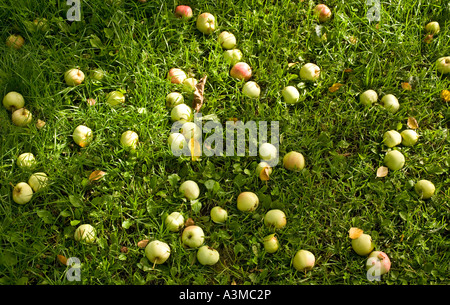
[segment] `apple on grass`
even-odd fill
[[[252,81],[249,81],[245,83],[242,89],[242,93],[246,96],[252,98],[259,98],[261,90],[259,86],[256,82]]]
[[[198,185],[195,181],[189,180],[187,180],[182,183],[179,188],[180,193],[182,193],[184,197],[185,197],[190,200],[194,200],[198,198],[200,194],[200,190]]]
[[[196,24],[197,29],[204,34],[208,35],[214,32],[216,28],[216,21],[215,16],[210,13],[207,12],[200,14],[197,19]]]
[[[177,68],[171,68],[168,73],[168,79],[169,79],[171,83],[177,84],[181,84],[187,77],[186,73],[181,69]]]
[[[267,212],[264,217],[264,224],[269,227],[271,227],[277,229],[281,229],[285,226],[287,222],[285,213],[279,209],[272,209]]]
[[[363,233],[358,237],[352,239],[351,244],[353,249],[357,254],[361,256],[365,256],[369,254],[373,249],[375,245],[374,244],[370,235]]]
[[[23,204],[27,203],[32,199],[33,195],[33,190],[30,185],[25,182],[20,182],[14,186],[12,196],[14,202],[18,204]]]
[[[171,119],[173,122],[180,121],[189,122],[187,121],[192,121],[193,117],[193,111],[191,107],[186,104],[182,103],[177,105],[172,108],[171,113]]]
[[[169,246],[167,243],[157,240],[153,240],[147,244],[144,251],[146,256],[149,260],[149,261],[155,265],[156,264],[162,264],[167,261],[167,260],[170,256],[171,251]]]
[[[400,106],[397,98],[392,94],[386,94],[388,95],[384,95],[381,99],[381,103],[385,109],[392,113],[396,113],[398,110]]]
[[[270,143],[266,142],[262,144],[261,144],[259,148],[259,155],[262,160],[268,162],[270,165],[270,161],[276,160],[276,159],[278,156],[278,151],[275,145],[274,145]]]
[[[376,103],[378,99],[378,95],[377,92],[371,89],[369,89],[360,94],[359,99],[361,104],[365,106],[371,106],[375,103]]]
[[[436,70],[442,74],[446,74],[450,73],[450,56],[445,56],[447,57],[442,57],[437,59],[436,62]]]
[[[257,166],[255,171],[257,175],[261,180],[265,181],[269,180],[269,178],[272,173],[273,169],[267,162],[263,161],[261,161]]]
[[[12,114],[11,119],[14,125],[21,127],[24,127],[31,123],[32,119],[32,114],[28,109],[24,108],[22,108],[15,110]]]
[[[171,150],[174,155],[178,155],[182,152],[185,145],[188,145],[188,143],[186,140],[186,139],[183,134],[179,133],[171,133],[168,138],[168,145],[170,146]]]
[[[175,9],[175,13],[174,11],[175,16],[184,20],[187,20],[192,18],[193,16],[193,12],[191,7],[186,5],[178,5]]]
[[[300,77],[305,80],[311,81],[315,81],[319,79],[320,75],[320,69],[316,64],[312,63],[308,63],[304,65],[303,65],[300,70]]]
[[[293,86],[287,86],[285,87],[284,87],[281,93],[285,103],[290,104],[294,104],[298,102],[299,100],[300,94],[297,88]]]
[[[250,212],[255,211],[259,204],[259,199],[257,195],[252,192],[246,191],[240,193],[237,198],[237,209],[243,212]]]
[[[48,177],[46,173],[42,172],[36,172],[29,177],[28,184],[30,185],[34,192],[37,192],[45,188],[48,184]]]
[[[125,102],[125,95],[121,92],[116,90],[114,91],[109,92],[106,98],[106,103],[107,103],[111,106],[116,106]]]
[[[327,6],[324,4],[319,4],[315,6],[313,10],[315,16],[318,18],[319,22],[325,22],[331,19],[332,15],[332,13],[328,6]]]
[[[396,150],[392,150],[388,152],[387,152],[384,159],[384,164],[391,170],[399,170],[404,166],[405,162],[405,158],[403,154],[400,151]]]
[[[178,232],[184,225],[184,217],[181,213],[177,212],[173,212],[167,216],[165,220],[165,224],[170,231],[173,232]]]
[[[414,187],[416,192],[421,198],[422,199],[427,199],[431,198],[434,194],[435,192],[435,188],[434,184],[431,181],[423,179],[416,183]]]
[[[28,152],[27,153],[23,153],[19,155],[16,161],[17,166],[22,169],[27,170],[31,169],[36,165],[36,161],[35,157],[32,153]]]
[[[177,105],[184,103],[184,98],[182,94],[178,92],[172,92],[166,95],[166,106],[170,108],[172,108],[176,106]]]
[[[91,71],[90,76],[94,81],[102,81],[106,75],[106,72],[103,70],[99,68],[98,68]]]
[[[85,147],[91,143],[93,139],[93,134],[92,130],[88,127],[83,125],[78,125],[75,129],[72,136],[75,143],[81,147]]]
[[[23,97],[20,93],[13,91],[11,91],[6,94],[3,99],[3,104],[5,108],[9,111],[13,112],[18,109],[23,108],[25,104],[25,101]]]
[[[224,51],[223,56],[225,60],[228,64],[234,65],[242,60],[243,56],[242,51],[241,51],[238,49],[230,49],[232,50],[228,50]]]
[[[188,93],[194,93],[195,90],[198,83],[198,80],[194,78],[190,77],[185,79],[184,79],[182,83],[183,87],[183,91],[187,92]]]
[[[402,145],[407,146],[412,146],[418,142],[419,136],[416,131],[411,129],[406,129],[408,130],[405,130],[400,133],[402,138]]]
[[[193,139],[198,140],[202,137],[202,129],[194,122],[185,122],[182,126],[180,131],[183,135],[188,141],[193,138]]]
[[[83,224],[76,228],[74,235],[74,239],[77,241],[81,241],[90,244],[95,242],[96,240],[96,231],[94,227],[92,225],[88,224]]]
[[[431,34],[434,35],[440,32],[440,26],[438,22],[434,21],[431,22],[427,23],[426,27],[425,25],[425,30],[426,32]]]
[[[247,63],[243,62],[239,62],[235,64],[234,64],[230,71],[230,76],[234,78],[239,80],[243,80],[247,81],[251,78],[252,74],[252,70],[250,66]]]
[[[139,140],[139,136],[138,135],[135,131],[130,130],[126,130],[128,131],[123,132],[121,136],[120,141],[121,145],[125,148],[128,148],[135,149],[137,145]]]
[[[263,239],[263,245],[266,252],[271,253],[275,253],[279,248],[279,243],[278,239],[275,234],[266,235]]]
[[[231,33],[227,31],[224,31],[219,34],[218,39],[219,44],[225,49],[229,49],[227,50],[233,49],[236,45],[236,37]]]
[[[201,265],[212,265],[216,264],[219,260],[220,256],[219,252],[215,249],[206,245],[204,245],[199,248],[197,252],[197,259]]]
[[[79,69],[73,68],[68,70],[67,70],[64,75],[64,77],[65,81],[68,86],[76,86],[81,84],[84,80],[85,76],[84,72]]]
[[[205,238],[204,232],[202,228],[196,225],[190,225],[185,228],[182,233],[181,239],[183,244],[190,248],[197,248],[201,246],[204,242],[204,238]]]
[[[294,151],[289,151],[283,158],[283,166],[288,170],[295,171],[299,171],[303,169],[305,165],[305,161],[304,157],[301,153]]]
[[[6,45],[15,49],[19,49],[24,45],[25,41],[23,37],[21,35],[17,34],[13,34],[9,36],[6,41]]]
[[[386,132],[385,132],[383,136],[383,141],[385,145],[391,148],[398,145],[402,143],[402,137],[400,133],[395,130],[391,130]]]
[[[219,206],[216,206],[211,209],[210,214],[211,220],[215,223],[222,224],[220,223],[225,223],[228,217],[228,215],[227,211],[223,208]]]
[[[369,254],[366,264],[367,273],[373,277],[380,276],[385,274],[389,272],[391,266],[391,262],[387,254],[381,251],[374,251]]]
[[[297,251],[293,259],[293,265],[296,270],[301,271],[308,271],[312,269],[314,267],[315,263],[315,257],[313,253],[307,250],[300,250],[298,251]]]

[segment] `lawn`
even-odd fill
[[[450,55],[450,5],[444,1],[378,1],[379,20],[370,20],[372,6],[363,1],[324,1],[332,11],[332,20],[320,24],[312,13],[315,1],[170,1],[102,0],[81,1],[80,21],[67,21],[67,1],[5,0],[0,5],[0,97],[13,90],[22,94],[34,118],[25,128],[13,125],[10,111],[0,106],[0,283],[14,285],[140,284],[201,285],[259,284],[352,285],[449,284],[450,141],[448,132],[450,113],[449,103],[440,94],[450,88],[450,77],[436,72],[436,59]],[[227,121],[279,122],[279,161],[266,182],[254,172],[261,158],[249,154],[229,156],[175,157],[167,143],[172,123],[165,95],[183,88],[167,80],[168,71],[176,66],[198,80],[207,75],[201,114],[225,126]],[[205,244],[218,250],[220,262],[208,267],[197,262],[197,249],[183,246],[180,232],[170,232],[164,222],[167,215],[177,210],[204,230]],[[217,37],[224,30],[234,34],[244,62],[248,63],[261,90],[259,98],[250,98],[241,93],[245,81],[232,78]],[[376,250],[385,252],[391,260],[391,270],[378,281],[369,281],[365,265],[368,257],[355,254],[348,233],[353,226],[372,236]],[[50,183],[23,206],[12,201],[13,185],[27,181],[33,172],[46,172]],[[388,148],[383,141],[385,131],[401,131],[414,128],[420,136],[416,145]],[[171,255],[163,265],[150,263],[141,244],[157,239],[170,245]],[[407,159],[403,168],[376,177],[387,151],[400,150]],[[304,248],[315,255],[315,265],[311,271],[297,271],[291,262],[296,252]],[[253,213],[237,210],[236,197],[245,190],[258,194],[259,206]],[[286,214],[287,226],[277,230],[264,225],[264,214],[271,209],[281,209]],[[196,29],[196,17],[206,11],[216,16],[217,29],[208,36]],[[285,170],[281,159],[288,151],[301,152],[306,166],[300,171]],[[98,237],[93,245],[74,240],[74,231],[80,224],[92,224]],[[95,136],[89,146],[79,147],[71,136],[77,125],[87,125]],[[195,180],[201,189],[198,200],[191,202],[178,191],[184,180]],[[311,61],[322,69],[318,81],[305,81],[299,77],[300,67]],[[414,190],[415,183],[422,179],[432,181],[436,189],[431,199],[423,199]],[[67,86],[63,73],[77,67],[85,73],[85,80],[78,86]],[[140,136],[135,151],[121,146],[120,135],[130,129]],[[19,169],[16,160],[24,151],[33,153],[37,161],[34,169]],[[288,84],[297,88],[301,94],[297,104],[285,104],[281,92]],[[395,94],[401,106],[394,114],[380,105],[381,96]],[[265,252],[263,237],[275,232],[281,245],[276,253]],[[210,211],[216,205],[227,209],[228,217],[224,224],[211,222]],[[360,104],[359,95],[370,88],[378,93],[378,102],[368,107]],[[191,5],[194,17],[186,21],[173,14],[178,4]],[[125,93],[125,103],[110,107],[106,95],[116,90]],[[21,34],[26,43],[18,50],[4,44],[10,34]],[[441,31],[427,40],[424,26],[431,21],[439,22]],[[80,276],[73,281],[74,270],[64,264],[68,258],[78,259]],[[97,82],[90,73],[98,68],[107,72],[105,78]],[[99,180],[89,180],[90,173],[99,169],[107,174]],[[32,21],[46,19],[45,26],[37,28]],[[184,93],[186,104],[192,104],[192,96]],[[39,119],[46,124],[40,129],[36,125]],[[86,99],[97,100],[91,107]]]

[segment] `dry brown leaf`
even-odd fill
[[[260,178],[262,181],[266,181],[270,180],[269,175],[270,168],[269,167],[265,167],[261,170],[260,174]]]
[[[353,228],[350,228],[349,232],[349,236],[351,239],[355,239],[359,237],[363,234],[363,230],[360,229],[355,227],[351,227]]]
[[[431,34],[429,34],[425,36],[424,41],[424,42],[430,44],[433,39],[433,35]]]
[[[195,87],[193,103],[193,108],[197,114],[199,112],[204,102],[204,89],[207,77],[206,74],[196,85]]]
[[[345,68],[347,69],[344,69],[344,73],[348,73],[353,72],[353,69],[349,68]]]
[[[407,82],[402,82],[401,85],[404,90],[410,90],[408,91],[412,90],[412,89],[411,85]]]
[[[194,220],[192,218],[188,218],[185,222],[185,227],[191,226],[195,224]]]
[[[137,243],[137,244],[139,248],[145,248],[149,242],[149,240],[148,239],[144,239],[140,241]]]
[[[388,172],[388,168],[384,166],[382,166],[377,169],[377,171],[376,176],[379,177],[383,177],[387,176]]]
[[[443,100],[447,102],[450,102],[450,91],[448,90],[442,90],[440,95]]]
[[[334,93],[332,92],[336,92],[341,86],[344,86],[342,85],[344,84],[337,83],[333,84],[329,89],[329,92]]]
[[[407,126],[412,129],[418,129],[418,124],[417,120],[413,117],[408,117]]]
[[[64,265],[67,265],[67,258],[65,256],[61,255],[57,255],[58,260]]]
[[[89,177],[89,181],[95,181],[99,180],[104,176],[106,175],[106,172],[100,170],[96,170],[92,172]]]

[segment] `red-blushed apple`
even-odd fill
[[[289,151],[283,158],[283,166],[288,170],[294,171],[298,171],[302,170],[305,166],[305,161],[304,157],[301,153],[294,151]]]
[[[371,106],[375,103],[376,103],[378,99],[378,95],[377,92],[371,89],[369,89],[360,94],[359,99],[361,104],[365,106]]]
[[[19,49],[24,45],[25,41],[23,37],[21,35],[17,34],[13,34],[9,36],[6,41],[6,45],[15,49]]]
[[[168,108],[172,108],[177,105],[184,103],[184,98],[182,94],[178,92],[172,92],[166,95],[166,105]]]
[[[210,13],[206,12],[201,14],[197,17],[196,25],[197,29],[204,34],[208,35],[214,32],[216,28],[216,21],[215,16]]]
[[[165,219],[165,224],[168,229],[172,232],[177,232],[181,230],[181,229],[184,225],[184,216],[179,212],[172,212],[172,213],[168,215]]]
[[[65,81],[68,86],[76,86],[81,84],[84,80],[85,76],[84,72],[79,69],[73,68],[68,70],[67,70],[64,75],[64,77]]]
[[[269,227],[277,229],[281,229],[285,227],[287,222],[286,216],[284,212],[282,210],[278,209],[272,209],[268,211],[267,212],[264,217],[264,224]]]
[[[117,106],[117,105],[125,103],[125,95],[120,91],[114,90],[116,91],[113,91],[109,92],[106,98],[106,103],[110,105],[111,106]]]
[[[16,110],[24,107],[25,103],[24,97],[20,93],[13,91],[11,91],[6,94],[3,99],[3,104],[5,108],[9,111],[13,112]]]
[[[401,144],[402,142],[402,137],[400,133],[395,130],[390,130],[386,132],[385,132],[383,136],[383,143],[387,146],[391,148]]]
[[[30,111],[24,107],[19,109],[18,109],[13,112],[11,118],[13,124],[20,127],[24,127],[31,123],[33,117],[31,111]]]
[[[436,70],[442,74],[446,74],[450,73],[450,56],[445,56],[447,57],[442,57],[436,60]]]
[[[236,39],[235,35],[227,31],[224,31],[219,34],[218,39],[219,44],[225,49],[229,49],[227,50],[233,49],[236,45]]]
[[[315,257],[313,253],[307,250],[301,250],[297,251],[293,259],[293,265],[296,270],[301,271],[307,271],[312,270],[315,264]]]
[[[25,182],[20,182],[14,186],[12,196],[14,202],[21,205],[27,203],[32,199],[33,195],[33,191],[31,187]]]
[[[92,225],[88,224],[83,224],[79,226],[78,226],[76,230],[75,229],[74,238],[77,242],[78,241],[84,242],[90,244],[94,243],[96,240],[96,232],[95,228]]]
[[[425,29],[426,32],[431,34],[434,35],[440,32],[440,26],[438,22],[434,21],[433,21],[426,24]]]
[[[366,264],[367,274],[371,276],[372,277],[380,276],[385,274],[388,273],[391,267],[391,262],[387,254],[381,251],[374,251],[369,254]]]
[[[221,224],[226,222],[228,215],[227,210],[219,206],[216,206],[211,209],[210,214],[211,220],[215,223]]]
[[[392,150],[388,152],[387,152],[384,159],[384,164],[391,170],[399,170],[404,166],[405,162],[405,158],[403,154],[400,151],[396,150]]]
[[[302,79],[310,81],[315,81],[319,79],[320,75],[320,69],[316,64],[312,63],[307,63],[301,67],[300,72],[299,74]]]
[[[327,6],[324,4],[320,4],[316,5],[313,11],[314,11],[314,15],[318,18],[319,22],[325,22],[331,19],[332,15],[332,13],[328,6]]]
[[[416,192],[420,197],[422,199],[427,199],[431,198],[434,194],[435,192],[435,188],[434,184],[431,181],[423,179],[417,182],[414,187]]]
[[[91,143],[93,139],[93,134],[92,130],[88,127],[84,125],[80,125],[75,128],[75,129],[72,136],[75,143],[81,147],[85,147]]]
[[[171,252],[170,247],[167,243],[157,240],[153,240],[146,245],[144,252],[145,252],[145,256],[149,259],[149,261],[155,265],[156,264],[162,264],[167,261],[167,260],[170,256]]]
[[[293,86],[287,86],[285,87],[284,87],[281,93],[285,103],[290,104],[294,104],[298,102],[300,97],[300,94],[297,88]]]
[[[357,254],[361,256],[365,256],[369,254],[373,250],[375,245],[374,244],[370,235],[363,233],[358,237],[353,239],[352,238],[351,244],[353,249]]]
[[[174,11],[175,16],[184,20],[187,20],[192,18],[193,16],[193,12],[191,7],[186,5],[178,5],[175,9],[175,13]]]
[[[191,107],[186,104],[182,103],[177,105],[172,108],[171,113],[171,120],[174,122],[178,121],[187,122],[192,121],[193,117],[193,112]]]
[[[234,64],[230,71],[230,76],[239,80],[243,80],[247,81],[251,78],[252,74],[252,70],[250,66],[247,63],[243,62],[239,62],[235,64]]]
[[[38,172],[34,173],[29,177],[28,183],[35,193],[45,188],[48,184],[48,177],[46,173],[42,172]]]
[[[386,94],[388,95],[384,95],[381,99],[381,103],[385,109],[392,113],[396,113],[399,109],[400,105],[397,98],[392,94]]]
[[[274,232],[274,234],[266,235],[263,239],[263,244],[264,248],[267,253],[275,253],[279,248],[279,242],[277,237]]]
[[[205,235],[203,229],[200,227],[196,225],[191,225],[186,227],[185,227],[182,233],[181,239],[183,244],[190,248],[197,248],[201,246],[204,242]]]
[[[224,51],[223,56],[226,62],[231,65],[234,65],[242,60],[243,56],[242,52],[238,49],[231,49],[233,50],[228,50]]]
[[[19,155],[16,161],[17,166],[22,169],[27,170],[29,170],[36,166],[36,161],[35,157],[32,153],[28,152],[27,152]]]
[[[246,96],[252,98],[259,98],[261,90],[259,85],[255,82],[253,81],[249,81],[245,83],[242,89],[242,93]]]
[[[177,84],[181,84],[187,77],[186,73],[181,69],[177,68],[171,68],[168,73],[168,79],[169,79],[171,83]]]
[[[216,264],[219,260],[220,256],[219,252],[215,249],[206,245],[204,245],[199,248],[197,252],[197,259],[200,264],[205,265],[212,265]]]
[[[195,181],[191,180],[186,180],[180,185],[179,189],[180,193],[184,195],[184,197],[185,197],[190,200],[194,200],[198,198],[200,194],[200,190],[198,185]]]
[[[121,136],[120,141],[121,145],[125,148],[128,148],[135,149],[137,145],[139,140],[139,136],[138,135],[135,131],[130,130],[126,130],[128,131],[123,132]]]
[[[404,130],[400,133],[402,138],[402,145],[407,146],[412,146],[416,144],[419,138],[419,136],[415,130],[411,129],[406,129],[408,130]]]
[[[243,212],[250,212],[255,211],[259,204],[259,199],[257,195],[252,192],[246,191],[240,193],[237,198],[237,209]]]

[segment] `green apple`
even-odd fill
[[[271,234],[266,236],[263,238],[263,244],[264,248],[267,253],[275,253],[279,248],[279,243],[278,239],[275,234]]]
[[[386,94],[388,95],[384,95],[381,99],[381,103],[385,109],[392,113],[396,113],[399,109],[400,105],[397,98],[392,94]]]
[[[16,161],[17,166],[22,169],[27,170],[31,169],[36,165],[36,161],[35,157],[32,153],[28,152],[27,153],[23,153],[19,155]]]
[[[25,103],[24,97],[20,93],[13,91],[11,91],[6,94],[3,99],[3,104],[5,108],[9,111],[13,112],[16,110],[24,107]]]
[[[165,224],[170,231],[174,232],[178,232],[184,225],[184,217],[181,213],[177,212],[173,212],[167,216],[165,220]]]
[[[274,229],[279,229],[283,228],[286,224],[287,222],[285,213],[279,209],[271,209],[265,214],[264,219],[264,224],[269,227],[276,228]]]
[[[12,121],[14,125],[18,126],[23,127],[27,126],[32,120],[32,113],[27,109],[23,107],[23,108],[18,109],[13,111],[11,118]]]
[[[139,136],[138,135],[135,131],[130,130],[126,130],[128,131],[123,132],[121,136],[120,141],[121,145],[125,148],[128,148],[135,149],[137,145],[139,140]]]
[[[106,101],[110,106],[116,106],[125,102],[125,96],[122,92],[118,91],[113,91],[107,94]]]
[[[183,103],[177,105],[172,108],[171,113],[171,118],[172,122],[181,121],[185,122],[192,121],[193,117],[193,113],[192,108],[187,105]]]
[[[405,130],[400,133],[402,138],[402,142],[401,143],[405,146],[412,146],[418,142],[419,136],[415,130],[409,129],[407,130]]]
[[[197,259],[201,265],[212,265],[216,264],[219,260],[220,256],[219,252],[211,247],[204,245],[199,248],[197,252]]]
[[[216,21],[215,16],[207,12],[206,12],[199,15],[196,21],[196,26],[198,30],[204,34],[208,35],[214,32],[216,28]]]
[[[426,32],[434,35],[440,32],[440,26],[438,22],[434,21],[431,22],[427,23],[426,27],[425,25],[425,30]]]
[[[256,82],[252,81],[249,81],[245,83],[242,89],[242,93],[246,96],[252,98],[259,98],[261,90],[259,86]]]
[[[437,71],[443,74],[447,74],[450,73],[450,56],[445,56],[447,57],[442,57],[437,59],[436,61],[436,65]]]
[[[255,211],[259,204],[259,199],[257,195],[256,194],[252,192],[247,191],[239,194],[237,198],[237,209],[243,212],[250,212]]]
[[[242,52],[238,49],[231,49],[233,50],[228,50],[224,51],[223,56],[226,62],[229,64],[233,65],[241,61],[243,57],[243,56]]]
[[[198,83],[197,79],[190,77],[183,80],[182,85],[183,91],[187,92],[188,93],[193,93],[195,90]]]
[[[302,170],[305,166],[305,161],[304,156],[300,153],[295,151],[291,151],[286,154],[283,158],[283,166],[288,170],[294,171],[298,171]]]
[[[170,146],[171,150],[174,155],[180,155],[183,150],[183,149],[188,143],[186,140],[186,139],[183,134],[179,133],[171,133],[168,138],[168,145]]]
[[[418,181],[415,185],[415,190],[418,195],[423,199],[428,199],[432,197],[434,195],[435,191],[435,187],[433,183],[431,181],[423,179],[423,180]]]
[[[378,95],[374,90],[370,89],[365,91],[359,96],[360,103],[365,106],[371,106],[375,103],[376,103],[378,99]]]
[[[16,34],[13,34],[9,36],[6,41],[6,45],[15,49],[19,49],[23,46],[25,42],[24,38],[20,35]]]
[[[167,243],[157,240],[153,240],[147,244],[144,251],[146,256],[152,264],[162,264],[167,261],[167,260],[170,256],[171,251],[169,246]]]
[[[284,100],[286,104],[294,104],[298,102],[300,97],[300,94],[297,88],[293,86],[287,86],[285,87],[284,87],[281,93]]]
[[[180,130],[182,134],[188,141],[192,138],[199,140],[202,136],[202,130],[196,123],[192,122],[187,122],[182,125],[181,130]]]
[[[197,248],[201,246],[204,242],[205,235],[203,229],[200,227],[196,225],[190,225],[192,226],[188,226],[183,230],[181,238],[183,244],[190,248]]]
[[[224,31],[219,34],[218,39],[219,44],[225,49],[229,49],[227,50],[233,49],[236,45],[236,38],[232,33],[225,31]]]
[[[42,172],[36,172],[29,177],[28,184],[30,185],[34,192],[37,192],[44,188],[48,185],[48,177],[46,173]]]
[[[182,94],[178,92],[170,92],[166,97],[166,105],[167,107],[172,108],[177,105],[184,103],[184,98]]]
[[[187,180],[182,183],[179,188],[180,193],[182,193],[186,198],[190,200],[194,200],[198,198],[200,194],[200,190],[198,185],[195,181],[189,180]]]
[[[300,70],[300,77],[305,80],[311,81],[315,81],[319,79],[320,75],[320,69],[316,64],[312,63],[308,63],[304,65],[303,65]]]
[[[383,136],[383,141],[385,145],[391,148],[398,145],[402,143],[402,137],[400,133],[395,130],[391,130],[386,132],[385,132]]]
[[[388,152],[387,152],[384,159],[384,164],[390,169],[396,171],[394,170],[399,170],[404,166],[405,162],[405,158],[403,154],[400,151],[396,150],[392,150]]]
[[[261,144],[259,148],[259,155],[262,160],[267,161],[273,160],[277,158],[278,156],[278,151],[275,145],[267,142],[265,143]]]
[[[211,220],[216,223],[225,223],[228,217],[228,215],[227,211],[223,208],[219,206],[216,206],[211,209],[210,214]]]
[[[96,231],[94,227],[92,225],[88,224],[82,224],[75,230],[74,237],[76,241],[82,241],[88,243],[94,243],[96,240]]]
[[[296,270],[301,271],[308,271],[312,269],[314,267],[315,263],[315,257],[313,253],[307,250],[300,250],[298,251],[297,251],[293,259],[293,265]]]
[[[90,76],[93,80],[98,81],[102,81],[106,75],[106,72],[103,70],[99,68],[98,68],[91,71]]]
[[[269,178],[265,176],[270,176],[273,170],[273,169],[267,162],[263,161],[261,161],[257,166],[255,171],[257,176],[262,180],[267,180],[266,178]],[[260,175],[265,168],[267,171],[264,175],[265,178],[262,178],[264,177]]]
[[[92,130],[88,127],[83,125],[78,125],[75,129],[72,136],[75,143],[79,145],[81,147],[85,147],[91,143],[93,139],[93,134]]]
[[[74,69],[70,69],[65,72],[64,77],[65,81],[68,86],[76,86],[81,84],[84,80],[85,76],[84,72],[79,69],[72,68]]]
[[[357,254],[361,256],[365,256],[369,254],[373,249],[375,245],[374,244],[370,235],[363,233],[358,238],[352,239],[351,244],[353,249]]]
[[[33,191],[30,185],[29,185],[25,182],[21,182],[14,186],[12,196],[14,202],[18,204],[24,204],[28,202],[32,199],[33,195]]]

